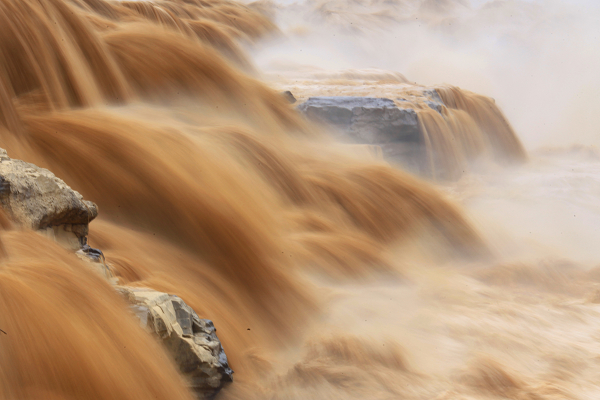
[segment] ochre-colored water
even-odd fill
[[[428,160],[427,174],[435,178],[454,179],[460,177],[473,161],[489,159],[494,159],[502,163],[521,164],[527,160],[527,154],[515,132],[495,103],[493,99],[447,85],[439,85],[428,87],[411,84],[399,74],[394,74],[373,70],[350,70],[334,73],[316,70],[314,68],[291,73],[275,74],[275,84],[280,88],[290,89],[299,101],[303,101],[312,96],[353,96],[384,97],[396,100],[396,105],[401,108],[409,107],[416,109]],[[445,104],[439,112],[429,107],[423,100],[423,91],[436,91]]]
[[[263,12],[267,4],[248,6],[222,1],[107,2],[102,0],[0,0],[0,145],[12,156],[49,169],[99,206],[100,216],[90,227],[90,245],[102,249],[121,283],[152,288],[181,296],[201,317],[213,319],[235,373],[234,382],[220,394],[224,398],[471,398],[559,398],[565,391],[539,379],[532,383],[520,375],[529,365],[526,356],[515,365],[492,350],[470,358],[468,340],[486,341],[485,323],[492,325],[496,318],[520,318],[517,311],[491,309],[515,276],[526,275],[532,287],[545,286],[536,267],[516,264],[487,274],[470,270],[495,269],[498,244],[480,233],[454,203],[478,185],[466,180],[439,189],[374,158],[351,154],[301,118],[280,94],[260,81],[241,47],[280,32]],[[191,395],[164,350],[139,327],[111,286],[75,257],[40,235],[20,230],[1,215],[0,308],[0,364],[0,397],[8,399],[188,399]],[[437,88],[447,106],[442,116],[416,104],[436,170],[455,178],[465,165],[479,157],[522,162],[528,158],[517,136],[491,99],[447,86]],[[480,328],[459,324],[461,307],[477,312]],[[554,281],[582,279],[582,275],[549,275],[551,289]],[[346,73],[337,78],[354,81],[365,75]],[[396,73],[383,78],[408,86]],[[528,298],[520,304],[524,309],[536,300]],[[322,94],[323,87],[315,84],[313,94]],[[557,359],[564,356],[563,348],[555,350]],[[332,90],[344,94],[340,84]]]

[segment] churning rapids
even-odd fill
[[[581,1],[566,14],[559,1],[375,0],[235,3],[227,0],[106,1],[102,0],[0,0],[0,145],[11,156],[47,168],[99,207],[99,218],[90,224],[90,244],[104,253],[120,283],[177,294],[202,317],[213,320],[234,372],[234,380],[217,395],[219,399],[532,399],[600,399],[600,233],[600,154],[593,146],[600,122],[587,114],[586,107],[597,110],[597,77],[578,93],[588,75],[577,63],[597,72],[597,30],[586,31],[597,10]],[[111,284],[49,238],[16,227],[0,214],[0,398],[5,399],[194,399],[193,395],[164,348],[141,328]],[[289,89],[301,102],[312,96],[365,96],[392,98],[398,107],[416,109],[428,165],[418,177],[357,147],[336,142],[325,127],[307,121],[280,93]],[[446,106],[438,112],[420,101],[419,92],[435,89]],[[444,80],[480,94],[449,85],[421,86],[406,77],[428,85]],[[566,51],[564,60],[548,49]],[[552,47],[543,41],[554,33]]]

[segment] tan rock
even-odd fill
[[[10,158],[4,149],[0,149],[0,204],[10,218],[20,226],[36,230],[70,249],[76,250],[84,244],[88,231],[88,225],[98,214],[97,206],[92,202],[84,200],[81,194],[73,190],[63,181],[48,170],[26,162]]]
[[[188,379],[192,388],[200,399],[210,398],[216,394],[225,383],[231,382],[233,372],[229,367],[226,355],[218,338],[212,321],[200,318],[180,297],[150,289],[118,286],[117,290],[126,298],[145,329],[158,337],[174,359],[184,377]]]

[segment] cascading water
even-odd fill
[[[505,186],[518,193],[529,193],[537,179],[524,182],[504,171],[504,166],[524,163],[529,157],[510,124],[492,99],[447,85],[433,86],[445,104],[441,113],[414,101],[434,177],[457,179],[434,186],[371,156],[350,152],[300,116],[274,87],[291,90],[301,101],[312,95],[355,95],[393,98],[399,106],[421,88],[397,73],[353,70],[339,73],[294,70],[290,75],[266,74],[245,55],[285,36],[272,20],[283,11],[267,1],[248,5],[219,0],[169,0],[149,2],[89,0],[0,0],[0,145],[11,156],[49,169],[99,207],[100,217],[90,225],[90,244],[102,250],[121,283],[177,294],[202,317],[213,320],[236,377],[219,398],[529,399],[594,398],[595,333],[597,270],[586,270],[590,259],[567,262],[553,255],[546,263],[512,242],[498,225],[503,209],[511,210],[510,195],[498,189],[498,209],[482,192]],[[17,228],[0,215],[0,330],[0,383],[1,399],[189,399],[193,396],[165,350],[137,324],[111,285],[66,251],[41,235]],[[442,27],[441,15],[462,12],[464,2],[353,2],[345,15],[341,2],[289,5],[344,29],[367,9],[368,23],[397,22],[412,12]],[[467,172],[482,158],[494,173]],[[526,168],[552,169],[536,156]],[[594,176],[581,184],[597,195]],[[467,215],[456,205],[459,201],[469,210]],[[519,225],[516,217],[505,224]]]

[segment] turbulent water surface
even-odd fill
[[[100,217],[90,225],[90,244],[103,250],[120,283],[177,294],[202,317],[213,320],[234,372],[234,382],[218,393],[220,399],[600,399],[600,256],[596,245],[600,236],[600,153],[596,150],[598,69],[596,4],[583,2],[533,1],[402,0],[273,2],[266,0],[245,4],[221,0],[108,1],[102,0],[0,0],[0,145],[10,156],[46,167],[99,206]],[[193,395],[164,349],[141,329],[111,285],[74,256],[40,234],[16,228],[2,215],[0,221],[0,354],[0,398],[11,399],[192,399]],[[430,168],[419,178],[380,159],[335,142],[324,128],[304,120],[279,92],[290,89],[300,101],[319,95],[390,97],[399,107],[416,108]],[[424,105],[417,94],[435,87],[446,106],[441,114]]]

